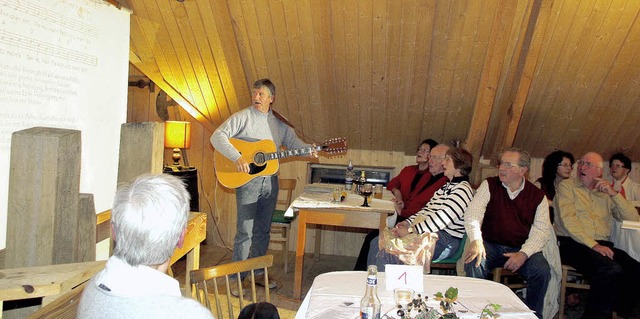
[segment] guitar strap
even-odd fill
[[[273,114],[273,115],[285,124],[289,126],[295,130],[295,128],[288,120],[288,119],[276,111],[272,109],[271,110]]]

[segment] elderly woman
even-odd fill
[[[561,150],[557,150],[546,156],[543,162],[542,169],[542,176],[536,181],[535,185],[539,187],[545,194],[549,202],[550,210],[550,220],[552,224],[554,221],[553,202],[556,192],[556,187],[562,180],[570,178],[572,172],[572,168],[575,161],[574,157],[571,153]]]
[[[437,233],[438,237],[433,254],[433,261],[445,259],[456,253],[464,234],[464,214],[473,196],[473,190],[468,181],[468,176],[471,171],[473,158],[468,151],[458,148],[450,148],[447,153],[443,162],[444,174],[450,180],[437,191],[431,199],[419,212],[398,224],[391,230],[396,237],[404,237],[412,233],[420,234],[427,233]],[[368,260],[368,264],[376,264],[379,271],[384,271],[385,264],[401,264],[399,257],[384,250],[379,250],[379,237],[372,241]]]

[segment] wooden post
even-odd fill
[[[13,268],[68,263],[76,262],[76,250],[68,248],[77,246],[76,241],[77,230],[81,156],[81,131],[55,128],[36,127],[12,133],[7,226],[7,243],[5,253],[5,268]]]
[[[77,262],[88,262],[96,260],[96,245],[95,241],[96,237],[96,231],[97,218],[93,196],[92,194],[80,194],[79,207],[79,213],[77,233],[77,244],[76,248]]]
[[[128,123],[122,124],[121,129],[120,149],[118,175],[118,183],[132,182],[139,175],[147,173],[158,174],[162,173],[163,167],[164,145],[164,124],[157,122],[147,122],[143,123]]]

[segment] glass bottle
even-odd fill
[[[347,166],[345,178],[345,190],[351,190],[353,185],[354,175],[353,169],[354,169],[351,159],[349,162]]]
[[[368,265],[367,278],[365,294],[361,301],[360,306],[360,318],[365,319],[380,319],[381,313],[381,302],[377,294],[377,265]]]

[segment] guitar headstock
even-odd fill
[[[321,151],[331,154],[335,154],[346,153],[348,149],[348,143],[346,139],[347,138],[340,137],[336,138],[332,138],[325,141],[321,146]]]

